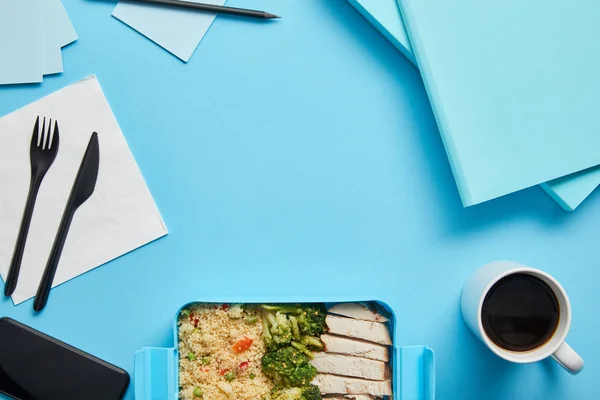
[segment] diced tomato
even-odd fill
[[[249,365],[249,362],[245,361],[246,362],[242,362],[238,367],[238,369],[242,370],[242,371],[246,369]]]
[[[222,369],[218,371],[219,375],[223,376],[224,375],[228,372],[230,371],[227,369]]]
[[[236,353],[241,353],[249,349],[253,342],[253,339],[246,336],[244,336],[244,337],[240,339],[233,345],[232,350]]]
[[[220,308],[221,310],[226,311],[230,308],[230,305],[228,304],[222,304],[222,306]]]
[[[193,326],[197,328],[197,327],[199,323],[199,318],[197,318],[192,312],[189,317],[190,322]]]

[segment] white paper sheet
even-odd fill
[[[29,188],[30,174],[29,149],[34,122],[37,116],[52,118],[58,121],[60,132],[60,147],[57,157],[41,185],[30,228],[17,287],[12,297],[16,305],[34,296],[47,261],[66,202],[90,137],[93,131],[98,132],[100,148],[100,169],[95,192],[77,211],[70,229],[54,281],[56,286],[167,234],[167,230],[124,137],[96,78],[91,76],[45,97],[0,119],[0,273],[5,281]]]

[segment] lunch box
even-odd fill
[[[365,301],[377,305],[389,319],[388,323],[393,343],[390,350],[390,363],[392,374],[392,388],[394,400],[435,400],[435,367],[433,350],[425,346],[397,346],[396,339],[396,316],[391,307],[380,301]],[[223,301],[217,302],[193,301],[183,305],[174,316],[173,327],[174,346],[170,348],[147,347],[135,353],[134,374],[135,398],[139,400],[178,400],[179,394],[178,373],[179,369],[178,338],[178,318],[181,311],[186,306],[199,303],[206,304],[240,303],[251,304],[275,303],[273,302],[253,302],[243,301],[239,302]],[[327,308],[339,302],[325,302]]]

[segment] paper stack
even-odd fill
[[[37,83],[43,81],[43,76],[63,72],[62,55],[61,51],[63,47],[77,40],[77,35],[64,7],[61,0],[1,0],[0,5],[0,52],[2,60],[0,64],[0,85],[7,84]]]
[[[460,5],[447,3],[448,8],[439,8],[434,0],[418,3],[407,0],[350,0],[352,5],[412,62],[420,68],[464,205],[471,205],[538,184],[565,210],[574,210],[600,183],[600,170],[596,147],[600,144],[600,122],[594,116],[600,101],[594,72],[599,64],[600,46],[588,38],[600,32],[589,16],[599,12],[598,3],[588,2],[565,20],[557,1],[508,4],[504,2],[491,4],[467,0]]]

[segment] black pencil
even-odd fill
[[[186,8],[209,12],[235,15],[255,18],[264,19],[270,19],[281,18],[278,16],[267,12],[254,10],[223,6],[179,0],[129,0],[131,1],[147,3],[170,6]]]

